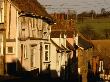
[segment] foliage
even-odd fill
[[[100,37],[100,36],[93,27],[94,26],[92,26],[88,24],[84,25],[86,26],[81,27],[80,31],[86,38],[91,39],[99,39]]]

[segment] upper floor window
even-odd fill
[[[48,39],[49,34],[48,25],[46,22],[43,22],[43,37],[44,39]]]
[[[32,29],[37,29],[38,25],[37,23],[39,22],[35,19],[37,18],[33,18],[32,21]]]
[[[21,20],[21,29],[26,29],[26,25],[27,21],[26,23],[26,17],[22,17]]]
[[[24,38],[25,38],[25,29],[22,29],[21,33],[21,37]]]
[[[44,22],[40,19],[38,19],[38,30],[41,31],[42,29],[42,22]]]
[[[36,30],[32,30],[32,35],[35,39],[37,34],[36,31]]]

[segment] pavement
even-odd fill
[[[39,77],[35,78],[29,77],[21,77],[11,76],[7,75],[9,76],[0,76],[0,82],[67,82],[69,81],[65,81],[60,79],[55,79],[48,77]]]
[[[5,76],[0,76],[0,82],[10,80],[14,80],[21,79],[21,77],[12,76],[8,75],[3,75]]]

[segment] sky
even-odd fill
[[[56,12],[67,12],[67,10],[74,10],[78,13],[80,13],[84,11],[86,11],[95,10],[98,14],[100,12],[101,8],[105,8],[107,10],[105,11],[110,10],[110,0],[38,0],[41,4],[42,5],[44,6],[49,13]]]

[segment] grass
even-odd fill
[[[104,37],[104,31],[103,33],[104,29],[110,29],[110,18],[97,18],[93,19],[89,18],[84,18],[83,21],[79,21],[79,19],[77,23],[77,27],[80,31],[82,29],[80,28],[86,27],[84,26],[88,25],[94,28],[95,32],[97,32],[99,35]]]

